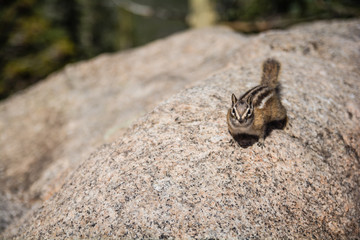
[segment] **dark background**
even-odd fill
[[[204,1],[203,6],[196,6],[198,0],[97,0],[0,0],[0,100],[36,82],[62,67],[66,64],[90,58],[105,52],[113,52],[142,45],[155,39],[192,27],[204,25],[222,24],[230,26],[237,31],[249,34],[276,28],[285,28],[297,23],[321,19],[344,18],[360,17],[360,1],[356,0],[245,0],[212,0]],[[216,19],[206,19],[207,13]]]

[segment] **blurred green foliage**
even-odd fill
[[[36,82],[51,73],[61,68],[68,63],[90,58],[104,52],[112,52],[144,44],[155,39],[186,28],[187,26],[184,19],[173,20],[161,19],[154,17],[144,17],[135,15],[116,4],[124,0],[105,0],[99,1],[77,0],[0,0],[0,99],[4,99],[13,93],[22,89]],[[160,7],[167,8],[177,7],[186,13],[186,0],[170,1],[165,1],[161,4],[157,3]],[[154,4],[155,1],[138,1],[140,2]]]
[[[20,1],[1,1],[0,20],[0,97],[4,98],[12,92],[16,90],[21,89],[41,78],[50,72],[62,66],[64,61],[67,61],[75,55],[74,48],[74,44],[67,34],[65,29],[60,25],[55,25],[52,19],[46,17],[45,13],[44,5],[41,1],[29,0],[24,0]]]
[[[141,45],[153,40],[187,28],[186,20],[192,7],[188,2],[197,0],[174,0],[170,1],[160,0],[105,0],[99,1],[77,0],[0,0],[0,99],[4,99],[13,93],[34,83],[68,63],[90,58],[104,52],[112,52]],[[250,22],[259,20],[270,21],[274,19],[286,19],[292,22],[317,19],[353,17],[360,17],[360,1],[349,0],[224,0],[212,0],[216,5],[218,22],[234,22],[241,21]]]

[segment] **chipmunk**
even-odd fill
[[[279,84],[278,79],[280,68],[280,64],[277,60],[269,58],[263,64],[263,71],[260,85],[253,88],[244,93],[238,100],[233,93],[231,97],[232,101],[232,105],[227,114],[227,122],[229,131],[233,137],[241,134],[254,135],[259,137],[258,145],[263,148],[264,144],[264,139],[268,122],[286,120],[286,110],[280,101],[280,97],[278,91]]]

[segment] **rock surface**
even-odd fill
[[[68,66],[62,71],[53,75],[38,85],[0,104],[0,195],[5,195],[17,200],[14,208],[20,210],[15,214],[0,214],[0,233],[13,217],[18,216],[29,208],[51,197],[61,186],[66,176],[83,160],[100,145],[118,138],[127,127],[140,116],[150,111],[161,101],[167,98],[186,86],[204,78],[210,73],[224,67],[228,62],[224,60],[243,39],[234,44],[235,35],[226,29],[195,31],[177,35],[167,39],[157,41],[139,49],[112,55],[104,55],[89,61]],[[13,201],[0,201],[0,209],[6,210]],[[195,38],[203,41],[191,42]]]
[[[175,67],[167,73],[175,72],[186,74],[177,64],[190,66],[192,61],[199,63],[186,75],[192,85],[163,102],[125,131],[112,128],[114,132],[123,132],[116,142],[101,147],[69,174],[60,190],[42,205],[6,229],[3,237],[32,238],[191,238],[314,238],[327,239],[357,238],[360,234],[360,145],[360,20],[347,21],[321,22],[299,26],[285,31],[272,31],[254,36],[245,37],[224,29],[209,29],[187,32],[160,42],[156,52],[152,45],[137,50],[149,65],[155,53],[163,64],[171,63]],[[282,64],[281,76],[283,105],[287,108],[289,121],[284,130],[274,129],[265,140],[266,147],[262,149],[254,145],[243,149],[228,135],[225,117],[232,91],[238,94],[259,83],[261,62],[268,57],[276,57]],[[105,126],[83,136],[87,141],[75,143],[71,136],[62,134],[62,126],[74,127],[78,121],[69,117],[48,117],[49,128],[73,149],[68,162],[77,161],[83,156],[76,152],[91,145],[96,137],[106,135]],[[89,99],[103,101],[99,107],[85,107],[89,111],[106,108],[98,118],[116,119],[120,113],[113,114],[112,109],[119,107],[116,100],[101,100],[112,88],[87,95]],[[96,79],[101,77],[101,58],[96,60],[99,72],[92,84],[85,84],[87,78],[76,77],[85,81],[84,85],[65,98],[73,109],[80,110],[86,106],[71,102],[81,91],[92,91],[91,85],[97,85]],[[141,79],[146,79],[153,70],[145,65],[137,66]],[[50,85],[50,80],[36,91],[48,90],[49,95],[58,88],[44,88]],[[171,41],[183,43],[181,50],[167,46]],[[62,103],[48,101],[55,114]],[[118,60],[132,58],[132,52],[118,55]],[[223,49],[207,59],[204,54],[215,49]],[[192,48],[194,59],[182,52]],[[120,63],[124,72],[133,65]],[[20,95],[11,101],[25,102]],[[113,76],[120,76],[121,70],[117,69]],[[16,113],[9,105],[3,108]],[[138,88],[138,95],[147,91]],[[44,141],[51,146],[59,143]],[[87,119],[92,127],[95,120]],[[198,49],[203,43],[208,47]],[[74,81],[73,87],[80,82]]]

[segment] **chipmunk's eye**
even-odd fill
[[[250,116],[251,114],[251,110],[249,108],[247,111],[247,116]]]
[[[231,112],[232,116],[235,116],[235,109],[233,107]]]

